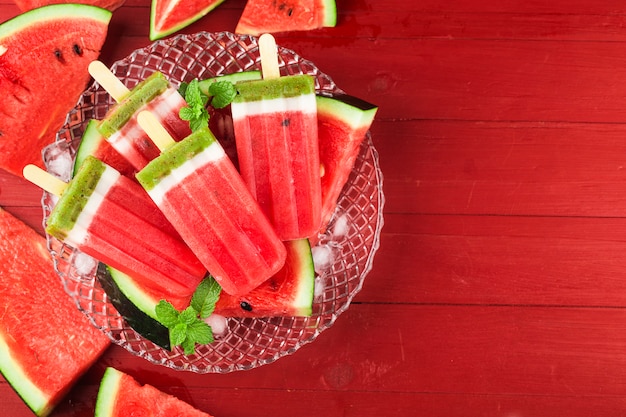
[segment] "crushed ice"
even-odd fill
[[[95,259],[90,256],[76,250],[73,264],[76,269],[77,273],[81,276],[86,277],[90,277],[94,275],[97,269],[98,263]]]
[[[212,314],[204,320],[211,328],[214,336],[221,336],[225,334],[228,328],[228,322],[227,318],[221,315],[217,314]]]

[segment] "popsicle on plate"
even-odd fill
[[[179,142],[173,142],[149,112],[142,112],[139,116],[139,122],[162,150],[161,154],[136,175],[137,179],[226,293],[233,295],[245,294],[275,274],[284,264],[286,257],[286,248],[246,187],[234,166],[217,140],[208,128],[201,129]]]
[[[188,122],[180,119],[179,114],[181,108],[187,105],[184,99],[170,83],[163,74],[157,71],[153,73],[130,90],[103,64],[99,61],[93,61],[89,67],[90,73],[100,84],[117,102],[108,112],[104,119],[99,123],[97,129],[118,153],[127,159],[130,164],[137,170],[141,169],[151,160],[159,155],[159,150],[145,133],[137,124],[136,116],[140,111],[147,110],[155,114],[161,123],[175,140],[180,140],[191,133]]]
[[[265,34],[259,39],[263,79],[255,81],[243,81],[234,85],[238,93],[231,104],[234,131],[240,172],[244,181],[273,225],[281,240],[292,240],[311,237],[318,231],[321,213],[321,187],[314,77],[307,75],[296,75],[280,77],[275,43],[271,35]]]
[[[182,296],[191,295],[206,274],[206,270],[142,188],[138,184],[96,158],[88,156],[73,179],[68,183],[61,181],[44,171],[32,165],[25,167],[24,177],[60,198],[47,220],[46,233],[110,266],[140,279],[148,285],[166,292]]]

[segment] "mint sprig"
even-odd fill
[[[216,81],[210,84],[208,91],[208,96],[200,87],[200,83],[197,78],[188,83],[181,83],[178,91],[184,98],[188,105],[180,109],[179,116],[182,120],[189,121],[191,131],[195,131],[208,126],[209,114],[207,109],[207,105],[210,101],[211,106],[218,109],[228,106],[233,100],[237,94],[234,84],[228,81]]]
[[[194,132],[200,129],[208,127],[209,114],[206,108],[209,97],[201,91],[198,80],[194,79],[190,83],[186,84],[182,90],[188,106],[180,108],[179,117],[183,120],[189,121],[191,131]]]
[[[231,82],[227,81],[217,81],[209,86],[209,92],[213,97],[211,101],[211,105],[216,108],[223,108],[229,105],[233,100],[236,96],[237,92],[234,86]]]
[[[214,341],[213,333],[211,328],[204,320],[212,314],[222,288],[217,283],[212,277],[207,277],[199,284],[194,293],[189,307],[180,312],[169,302],[165,300],[160,300],[155,309],[157,318],[162,324],[168,328],[171,347],[181,345],[186,355],[190,355],[194,353],[196,344],[208,344]]]

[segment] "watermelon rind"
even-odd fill
[[[316,95],[316,103],[318,112],[335,115],[333,116],[356,129],[365,126],[369,127],[372,123],[379,107],[356,97],[344,94],[340,94],[332,97],[320,95]]]
[[[150,25],[150,29],[149,36],[152,41],[163,38],[180,30],[190,25],[204,16],[221,4],[225,0],[207,0],[204,7],[198,10],[195,14],[183,17],[175,24],[166,28],[158,28],[157,14],[158,3],[163,0],[152,0],[151,4]],[[179,0],[179,2],[183,2],[187,0]]]
[[[49,396],[46,395],[32,382],[19,365],[11,356],[8,346],[0,333],[0,369],[2,369],[2,374],[9,383],[20,396],[25,403],[36,415],[42,417],[47,416],[55,406],[49,402]]]
[[[75,175],[86,157],[93,154],[101,142],[105,139],[97,130],[97,122],[94,118],[88,121],[88,122],[82,136],[80,144],[76,152],[74,163],[73,176]]]
[[[337,23],[337,9],[335,0],[323,0],[323,16],[322,27],[335,27]]]
[[[132,277],[120,271],[100,263],[98,269],[97,277],[105,292],[113,305],[120,314],[126,321],[131,328],[147,339],[167,350],[171,350],[169,331],[157,318],[155,309],[159,301],[140,288]]]
[[[234,84],[239,82],[246,81],[258,80],[262,79],[262,75],[260,71],[256,70],[252,70],[250,71],[246,71],[222,75],[216,77],[200,80],[198,83],[199,88],[203,93],[209,97],[213,96],[209,91],[210,86],[217,82],[224,81],[228,81]]]
[[[311,247],[308,239],[302,239],[289,242],[299,255],[300,262],[299,268],[295,273],[301,278],[292,305],[294,309],[294,315],[306,317],[312,315],[312,307],[314,294],[315,272],[313,257],[311,251]],[[309,277],[307,280],[305,277]]]
[[[96,401],[94,417],[108,417],[112,416],[119,388],[123,373],[111,367],[107,367],[102,377]]]
[[[74,4],[69,3],[65,4],[53,4],[34,9],[18,15],[0,25],[0,39],[10,36],[30,25],[43,21],[49,21],[55,19],[62,19],[70,16],[90,18],[100,21],[108,25],[112,16],[111,12],[105,9],[93,6],[82,4]]]

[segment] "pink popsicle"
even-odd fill
[[[286,248],[246,187],[237,171],[219,143],[208,129],[201,129],[179,142],[171,145],[137,174],[137,179],[197,256],[226,292],[232,295],[245,294],[272,276],[283,266],[286,256]]]

